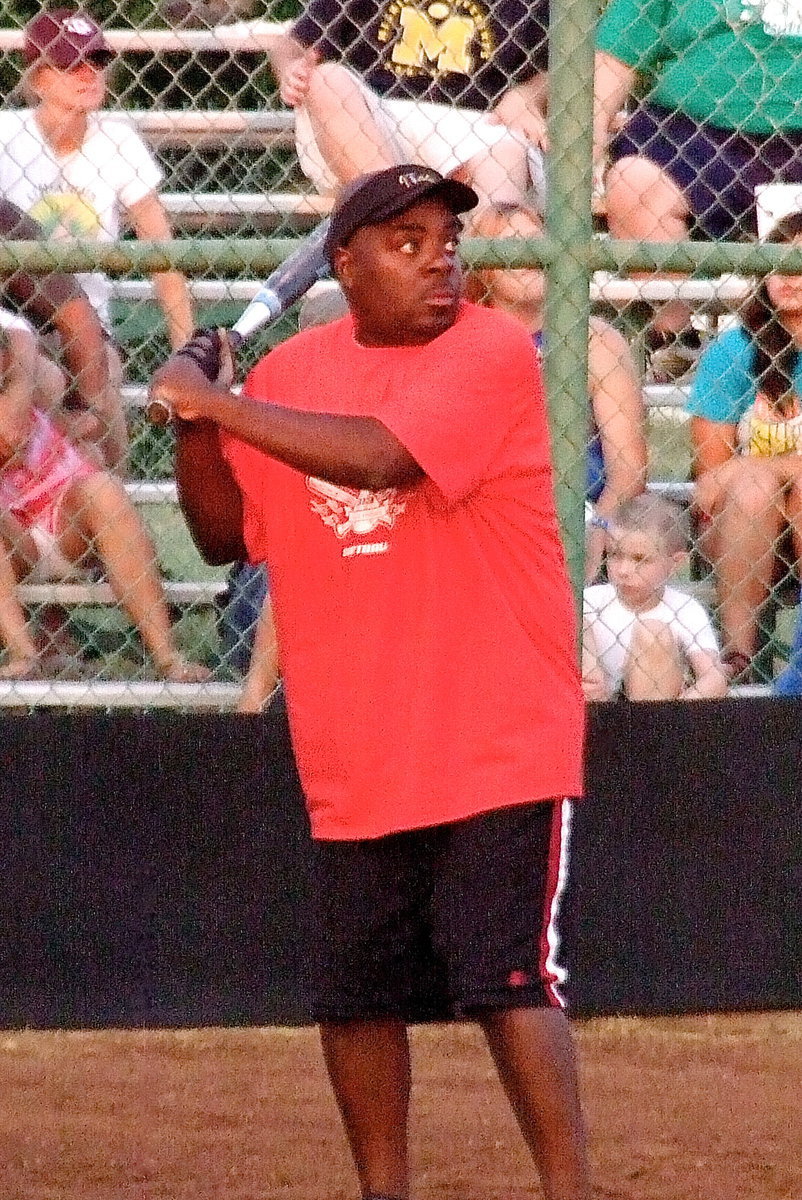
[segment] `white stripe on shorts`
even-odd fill
[[[560,957],[562,947],[559,931],[559,916],[567,880],[573,810],[573,802],[564,798],[559,804],[559,811],[555,803],[555,826],[559,820],[559,848],[555,884],[549,904],[547,921],[543,934],[543,953],[541,967],[541,977],[553,1003],[560,1008],[566,1008],[564,988],[567,978],[567,971]]]

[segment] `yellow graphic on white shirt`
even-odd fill
[[[772,456],[802,453],[802,410],[798,397],[794,397],[792,410],[786,414],[777,414],[764,394],[760,393],[751,409],[746,413],[741,423],[740,439],[744,453],[756,456]]]
[[[30,210],[30,216],[38,222],[46,236],[57,240],[68,238],[96,238],[101,230],[101,223],[97,212],[86,196],[77,192],[45,193]]]
[[[384,43],[394,42],[388,66],[398,76],[427,74],[433,77],[448,73],[470,76],[475,70],[478,61],[487,61],[493,53],[494,41],[486,9],[473,0],[436,0],[418,5],[400,0],[392,1],[379,27],[378,40]]]

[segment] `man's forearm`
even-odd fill
[[[247,558],[242,533],[242,497],[230,467],[222,452],[217,427],[209,421],[178,421],[175,426],[176,438],[175,471],[179,502],[195,545],[206,561],[217,565]]]
[[[261,404],[231,395],[220,406],[218,418],[226,429],[295,469],[347,486],[374,489],[408,485],[421,476],[421,469],[384,425],[374,418],[298,411],[273,404]]]
[[[2,404],[0,408],[0,453],[3,459],[7,459],[18,451],[26,443],[30,433],[35,381],[37,369],[37,351],[36,336],[31,329],[6,327],[3,334],[5,342],[5,367],[2,383]]]
[[[210,420],[258,449],[296,469],[341,485],[375,490],[409,485],[422,476],[421,469],[406,449],[379,420],[369,417],[299,411],[271,403],[261,403],[235,395],[208,381],[194,364],[177,355],[154,375],[151,394],[171,406],[178,415]]]
[[[38,277],[18,272],[5,282],[8,293],[29,319],[40,329],[51,327],[58,331],[64,363],[70,375],[74,388],[88,407],[102,406],[108,378],[103,330],[92,306],[72,276],[61,273]]]
[[[83,295],[79,295],[60,305],[53,311],[52,322],[59,334],[63,360],[72,382],[73,389],[89,408],[101,415],[105,412],[106,396],[109,380],[104,334],[94,310]]]

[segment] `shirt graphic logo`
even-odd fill
[[[62,23],[62,27],[68,32],[81,37],[88,37],[95,32],[95,26],[85,18],[78,14],[67,17]]]
[[[101,226],[99,217],[90,197],[83,192],[47,192],[40,197],[30,210],[30,216],[39,223],[47,236],[56,240],[70,238],[93,238],[98,236]]]
[[[802,37],[802,0],[740,0],[740,21],[747,23],[758,22],[762,23],[765,33],[770,36],[781,37]]]
[[[485,9],[473,0],[435,0],[419,7],[403,0],[392,0],[378,31],[378,40],[383,43],[394,42],[388,66],[398,76],[427,75],[434,77],[448,73],[470,76],[476,69],[477,61],[488,61],[494,49],[492,33]]]
[[[392,528],[398,517],[405,511],[406,503],[397,499],[398,491],[394,487],[378,491],[348,488],[310,476],[305,480],[312,495],[310,503],[311,511],[320,518],[324,525],[332,529],[337,538],[343,540],[351,535],[362,536],[370,534],[381,528]],[[382,543],[382,550],[389,548],[386,543]]]
[[[422,184],[431,183],[435,184],[441,182],[441,176],[436,172],[429,170],[416,170],[402,173],[398,176],[398,184],[403,187],[410,188],[416,187]]]

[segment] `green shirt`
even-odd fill
[[[597,29],[597,48],[652,78],[646,99],[719,127],[764,135],[779,130],[802,129],[802,5],[786,0],[610,0]]]

